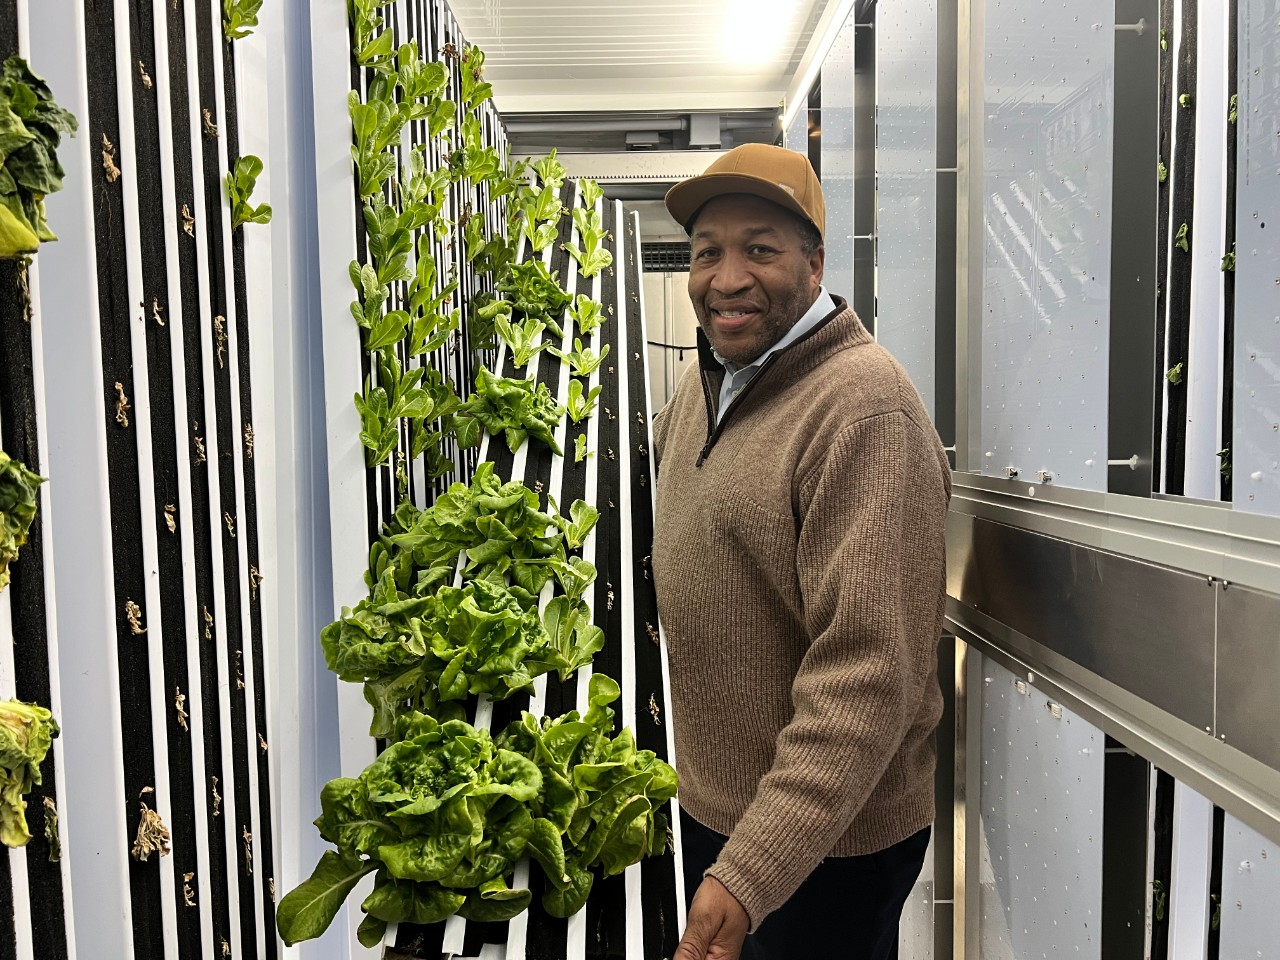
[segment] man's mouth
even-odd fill
[[[742,305],[733,307],[723,306],[715,307],[711,309],[713,320],[716,326],[722,330],[730,332],[741,328],[749,323],[759,311],[755,307]]]

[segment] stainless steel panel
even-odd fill
[[[1224,832],[1219,956],[1224,960],[1273,960],[1280,955],[1280,875],[1280,846],[1231,817],[1227,817]]]
[[[877,259],[877,340],[900,361],[918,390],[931,417],[935,415],[936,281],[936,183],[938,12],[934,0],[881,5],[876,20],[877,112],[877,194],[878,198]]]
[[[1177,717],[1201,728],[1211,728],[1213,721],[1214,587],[1207,579],[955,512],[947,519],[948,592],[954,598]]]
[[[981,956],[986,960],[1020,960],[1032,957],[1100,958],[1101,952],[1101,897],[1104,751],[1105,739],[1103,732],[994,662],[983,663],[981,738]]]
[[[1236,276],[1234,388],[1233,497],[1237,509],[1280,516],[1280,309],[1277,285],[1280,281],[1280,159],[1275,117],[1280,116],[1280,51],[1275,40],[1280,27],[1280,9],[1274,0],[1239,0],[1239,77]]]
[[[852,304],[854,300],[854,52],[855,22],[851,14],[834,41],[821,69],[821,125],[820,174],[826,206],[825,263],[824,284],[831,293],[845,297]]]
[[[1280,596],[1233,585],[1220,591],[1218,604],[1217,731],[1228,744],[1280,770],[1280,676]]]

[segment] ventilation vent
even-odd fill
[[[686,242],[653,242],[642,244],[642,257],[644,272],[688,272],[690,268],[690,244]]]

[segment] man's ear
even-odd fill
[[[823,278],[825,265],[825,246],[819,246],[813,252],[809,254],[809,263],[811,271],[813,285],[816,290],[821,284]]]

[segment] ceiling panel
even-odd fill
[[[464,35],[486,52],[487,79],[494,83],[496,104],[503,113],[621,109],[634,110],[717,110],[775,106],[782,100],[828,0],[688,0],[681,2],[626,0],[449,0]]]

